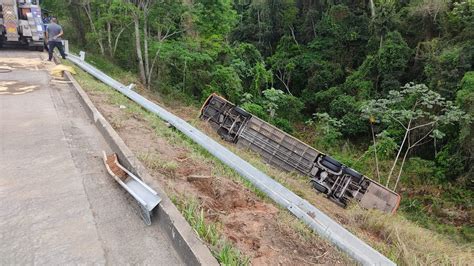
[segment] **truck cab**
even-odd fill
[[[21,46],[27,46],[31,50],[43,51],[45,34],[42,19],[41,9],[38,0],[0,0],[0,48],[4,45]]]

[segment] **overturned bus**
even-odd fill
[[[349,201],[355,201],[365,208],[373,208],[389,213],[394,213],[398,208],[400,201],[400,195],[332,158],[244,110],[216,94],[212,94],[205,102],[201,109],[200,118],[208,122],[222,139],[236,144],[241,147],[249,149],[261,155],[264,160],[270,164],[289,172],[296,172],[309,177],[308,179],[314,189],[323,194],[342,207],[346,207]]]

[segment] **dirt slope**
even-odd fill
[[[126,103],[121,109],[119,104],[115,103],[110,93],[94,90],[83,85],[94,103],[100,111],[111,123],[130,148],[142,161],[147,167],[152,175],[161,183],[168,193],[180,197],[197,199],[205,211],[206,220],[216,222],[221,225],[219,230],[245,255],[250,258],[250,263],[256,265],[282,265],[347,264],[351,261],[331,245],[314,235],[299,222],[285,211],[281,210],[268,200],[258,196],[232,174],[228,175],[221,165],[201,152],[188,147],[187,143],[182,141],[178,133],[166,127],[164,123],[156,119],[144,118]]]

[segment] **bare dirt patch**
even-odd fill
[[[168,192],[186,197],[192,197],[197,199],[205,211],[205,219],[219,224],[219,231],[239,249],[242,253],[250,258],[251,265],[289,265],[338,264],[343,263],[347,264],[349,260],[332,246],[311,233],[293,217],[273,204],[259,197],[247,187],[227,176],[215,176],[215,165],[211,162],[197,158],[189,148],[181,145],[170,144],[169,140],[160,136],[148,121],[114,105],[105,97],[95,92],[89,93],[92,100],[104,116],[108,119],[134,153],[138,155],[154,177],[158,180]],[[198,178],[188,178],[191,176],[198,176]]]

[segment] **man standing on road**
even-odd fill
[[[52,17],[54,18],[51,18],[51,23],[48,25],[46,33],[47,35],[48,43],[49,61],[51,61],[52,60],[54,48],[57,47],[63,59],[66,59],[66,54],[65,54],[62,42],[62,38],[61,38],[64,32],[61,26],[57,24],[57,18]]]

